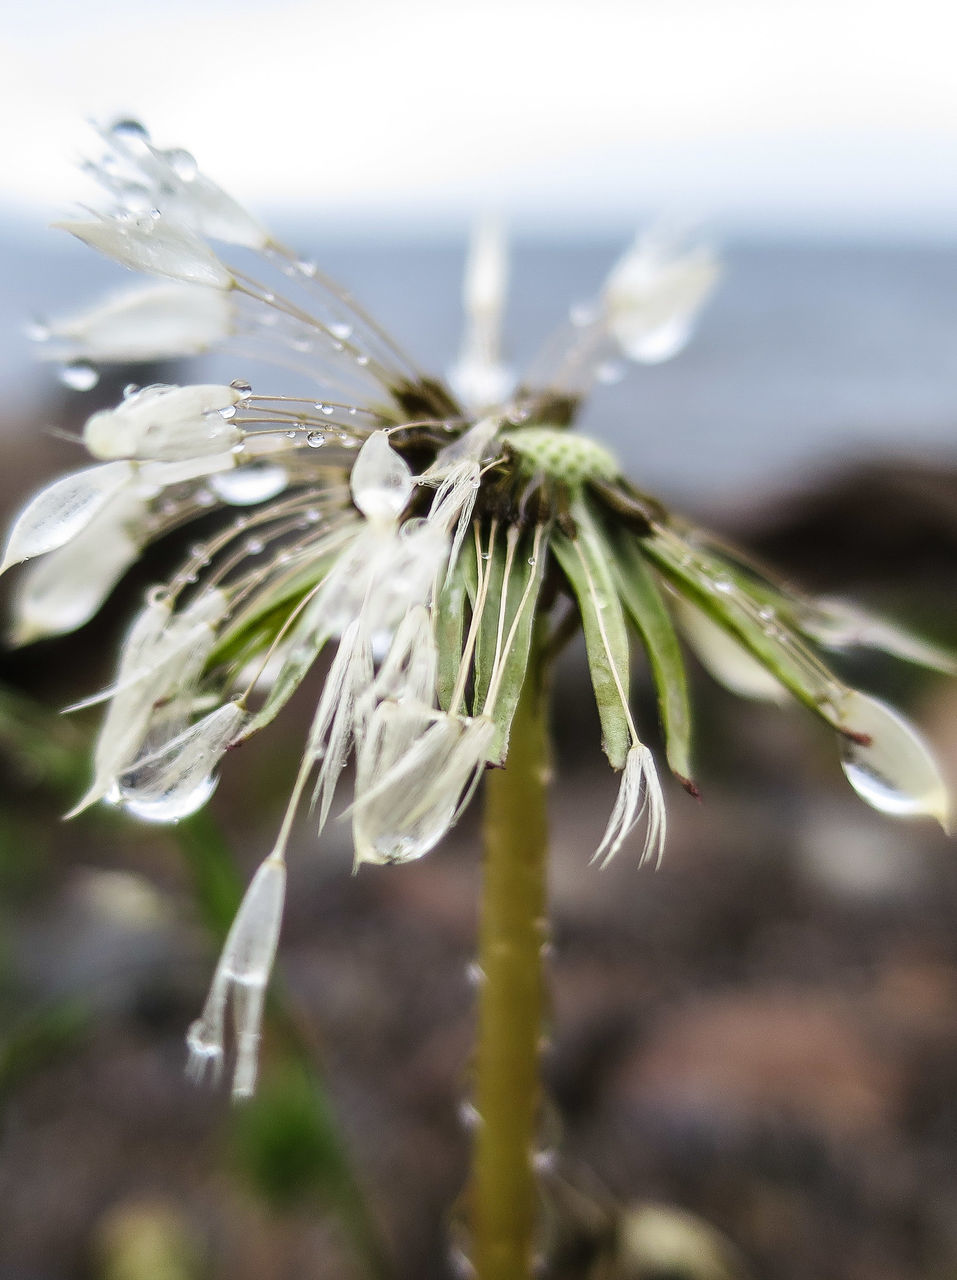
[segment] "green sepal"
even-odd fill
[[[446,712],[451,710],[451,701],[458,676],[462,657],[468,592],[466,567],[470,562],[474,570],[474,549],[467,546],[462,548],[455,564],[451,568],[437,597],[433,612],[436,644],[438,657],[437,670],[437,691],[439,706]]]
[[[501,669],[492,707],[488,707],[488,685],[481,706],[482,713],[490,715],[495,725],[495,732],[487,758],[491,764],[505,764],[511,727],[523,686],[526,679],[539,594],[544,576],[546,553],[543,545],[534,555],[534,539],[520,535],[517,539],[504,591],[505,605],[502,633],[503,654],[500,659]],[[498,609],[494,609],[497,633]]]
[[[494,526],[494,531],[483,554],[483,570],[488,580],[484,598],[484,608],[479,619],[473,661],[473,716],[481,714],[485,706],[495,658],[504,588],[505,568],[507,554],[506,539],[500,527]]]
[[[616,539],[613,566],[620,597],[643,642],[654,677],[669,767],[687,789],[696,791],[691,775],[691,715],[684,658],[675,628],[653,572],[642,553],[641,544],[634,538],[623,536]]]
[[[840,710],[850,689],[837,677],[768,598],[774,590],[769,584],[757,582],[753,574],[732,562],[684,539],[668,528],[661,528],[642,540],[642,550],[680,594],[694,604],[742,645],[794,696],[840,732],[847,732]]]
[[[632,740],[631,724],[626,702],[629,685],[629,640],[624,614],[611,568],[614,554],[580,491],[571,500],[570,513],[578,531],[573,539],[556,529],[550,544],[577,600],[581,616],[592,683],[602,728],[603,747],[613,767],[623,769]]]
[[[308,606],[302,617],[298,619],[282,642],[286,655],[261,707],[254,713],[243,729],[240,740],[245,740],[272,722],[293,695],[320,654],[328,639],[327,635],[317,631],[315,621],[309,618]]]

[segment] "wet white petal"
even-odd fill
[[[189,1029],[187,1040],[190,1055],[187,1071],[195,1079],[201,1079],[209,1066],[217,1076],[221,1071],[225,1050],[226,1004],[232,993],[237,1053],[233,1082],[233,1097],[249,1097],[255,1086],[265,989],[274,963],[285,896],[286,874],[283,859],[271,854],[259,867],[244,897],[227,937],[202,1015]]]
[[[353,808],[353,832],[356,863],[379,864],[415,860],[430,851],[444,836],[456,820],[464,802],[480,778],[495,730],[494,723],[483,718],[469,721],[387,701],[377,708],[375,721],[360,746],[357,762],[356,799]]]
[[[86,794],[67,816],[74,816],[111,792],[117,777],[132,763],[147,735],[154,707],[189,689],[199,677],[215,639],[214,625],[225,610],[228,601],[221,591],[207,590],[185,611],[172,616],[167,600],[151,599],[133,626],[123,648],[116,685],[99,734],[94,757],[94,779]]]
[[[226,749],[238,737],[245,713],[234,701],[217,708],[158,749],[139,759],[118,777],[119,801],[127,811],[145,821],[162,823],[178,821],[201,808],[215,788],[214,771]]]
[[[200,234],[256,250],[265,248],[270,240],[262,226],[235,200],[201,172],[192,156],[178,147],[165,151],[153,145],[143,130],[136,134],[122,129],[100,131],[110,150],[113,163],[92,164],[90,168],[101,184],[117,198],[121,205],[133,213],[141,211],[144,205],[157,208]]]
[[[636,361],[655,363],[670,358],[684,346],[691,332],[698,312],[714,287],[719,274],[717,261],[709,250],[701,246],[686,250],[677,249],[656,235],[639,236],[632,248],[615,266],[606,281],[604,299],[607,327],[625,355]]]
[[[602,840],[592,859],[604,866],[610,862],[643,815],[646,814],[646,834],[641,859],[642,863],[652,857],[659,864],[663,853],[666,833],[666,810],[654,761],[647,747],[639,743],[632,746],[627,755],[617,798]]]
[[[430,612],[424,605],[412,607],[399,625],[386,656],[375,679],[373,693],[377,701],[382,699],[405,700],[431,707],[435,698],[437,665],[438,659]]]
[[[0,574],[12,565],[59,548],[84,529],[113,496],[132,479],[135,470],[129,462],[119,461],[80,470],[60,478],[38,493],[16,520],[10,533],[0,569]]]
[[[839,739],[843,769],[852,786],[869,805],[885,813],[901,816],[932,816],[946,831],[950,831],[951,817],[950,796],[934,756],[914,727],[896,711],[878,700],[853,690],[845,697],[841,709],[841,721],[851,732],[869,737],[869,743],[855,742],[842,735]]]
[[[201,353],[228,337],[233,326],[233,302],[230,295],[217,289],[172,282],[162,282],[139,287],[111,297],[94,308],[73,317],[54,320],[48,327],[49,344],[42,353],[46,359],[127,362],[178,358]]]
[[[366,518],[375,523],[393,522],[402,514],[412,494],[414,482],[410,467],[391,446],[386,431],[380,430],[372,433],[362,446],[353,465],[350,483],[354,503]]]
[[[720,626],[699,609],[678,597],[674,597],[672,603],[683,634],[710,675],[737,696],[784,705],[792,701],[789,692],[767,669]]]
[[[373,673],[372,658],[367,633],[357,619],[344,632],[326,680],[309,735],[306,755],[322,761],[314,794],[318,812],[318,826],[321,831],[327,819],[337,781],[347,759],[354,740],[358,737],[365,700],[362,695],[372,686]]]
[[[128,457],[173,461],[226,452],[241,439],[241,433],[228,418],[245,394],[230,386],[212,385],[181,386],[153,385],[131,393],[116,408],[99,412],[90,417],[84,427],[84,442],[92,455],[105,459]]]
[[[121,490],[67,543],[28,567],[17,586],[13,604],[12,643],[25,644],[42,637],[62,634],[77,629],[92,617],[139,554],[146,538],[146,506],[135,493]]]
[[[103,217],[90,220],[63,221],[53,224],[126,267],[183,282],[228,290],[235,284],[233,276],[207,245],[196,235],[184,227],[147,215],[123,220]]]

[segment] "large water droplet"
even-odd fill
[[[844,736],[840,738],[842,766],[849,781],[863,800],[882,812],[899,816],[933,816],[947,830],[949,823],[949,796],[935,759],[926,744],[914,728],[894,710],[877,700],[853,690],[843,700],[841,721],[851,732],[869,738],[869,742],[856,742]]]
[[[149,132],[141,122],[133,118],[122,118],[114,123],[109,130],[110,135],[121,141],[133,141],[149,143]]]
[[[306,443],[312,448],[318,448],[323,446],[326,441],[324,434],[317,430],[309,432],[306,436]]]
[[[272,464],[258,464],[238,467],[210,477],[209,485],[222,500],[232,505],[253,505],[271,498],[283,491],[288,481],[287,473],[283,468]]]
[[[92,390],[98,384],[100,375],[98,370],[87,361],[74,361],[62,366],[59,371],[59,377],[61,382],[73,390],[82,391]]]
[[[197,812],[208,800],[218,784],[218,776],[210,776],[202,779],[191,791],[154,797],[138,796],[134,793],[127,793],[120,789],[120,801],[127,812],[143,821],[160,824],[176,822]]]
[[[196,177],[198,170],[197,162],[191,153],[181,148],[176,148],[165,151],[164,157],[178,178],[184,182],[192,182]]]
[[[351,338],[353,331],[353,325],[342,322],[334,322],[329,325],[329,331],[338,339],[344,342]]]

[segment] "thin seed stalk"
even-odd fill
[[[536,648],[512,725],[506,768],[490,771],[486,779],[484,830],[484,871],[478,962],[483,975],[479,1001],[475,1102],[478,1117],[471,1183],[472,1259],[478,1280],[526,1280],[531,1276],[537,1217],[537,1197],[533,1160],[537,1143],[541,1103],[540,1062],[544,1001],[543,948],[546,938],[546,881],[548,748],[544,697]]]

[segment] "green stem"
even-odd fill
[[[537,1194],[533,1164],[541,1107],[540,1064],[544,987],[541,958],[546,931],[546,793],[548,759],[545,705],[536,646],[512,725],[506,769],[490,771],[486,783],[484,882],[478,960],[483,977],[480,995],[475,1100],[478,1118],[471,1188],[473,1259],[478,1280],[524,1280],[531,1275],[537,1216]]]

